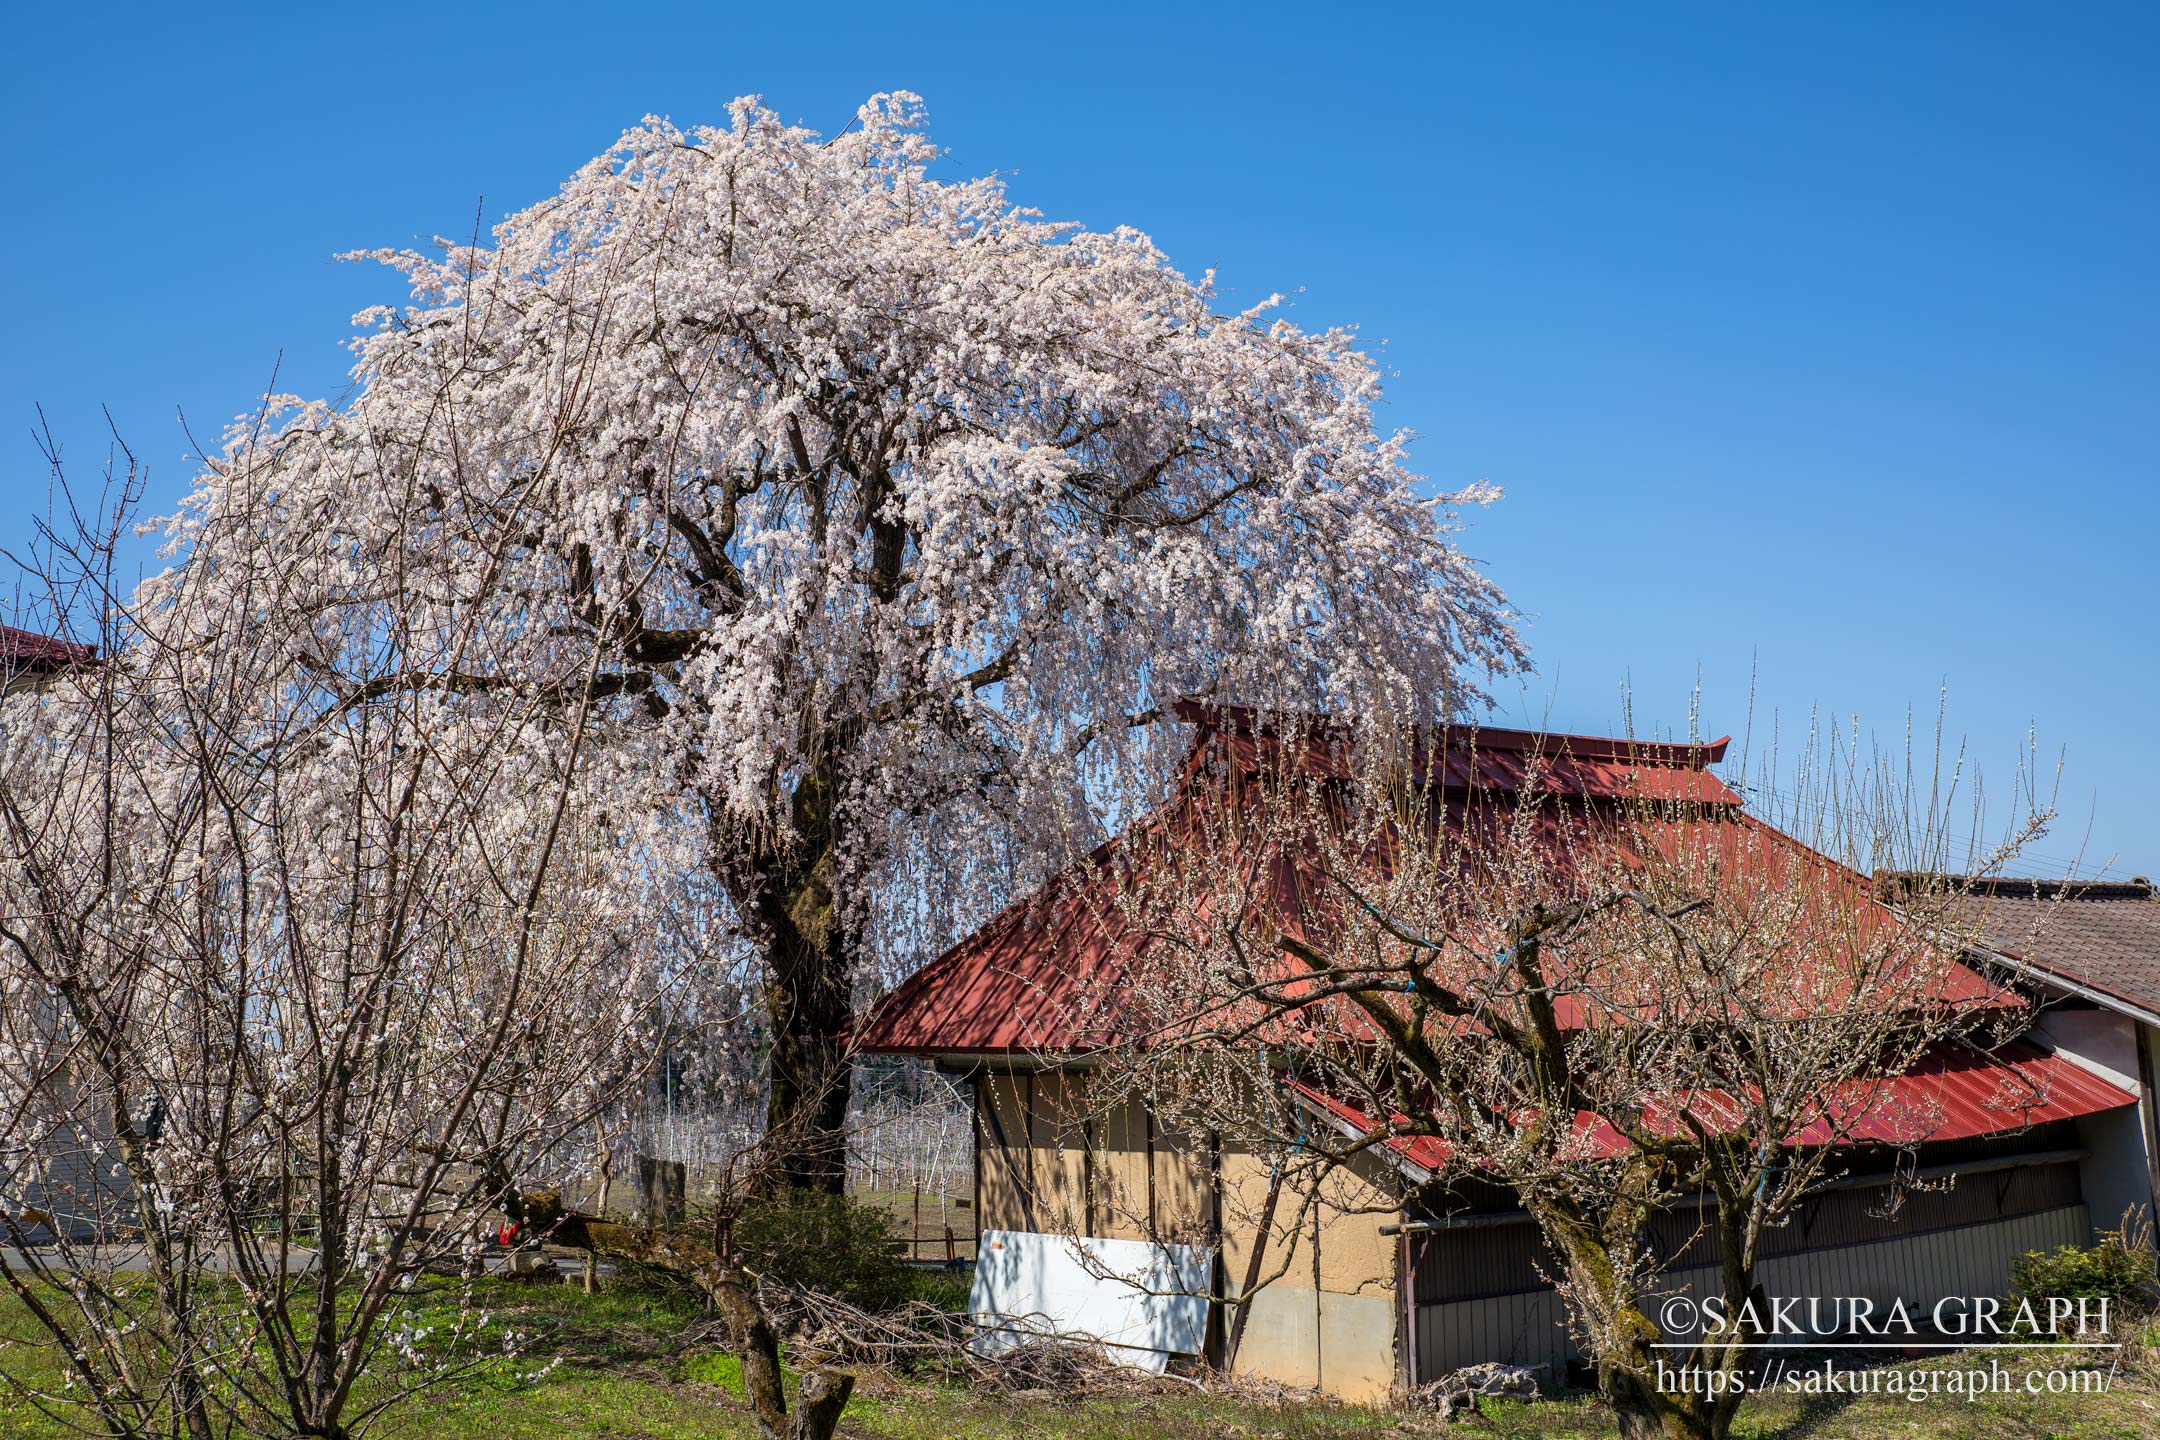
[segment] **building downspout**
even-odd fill
[[[2148,1190],[2147,1220],[2155,1219],[2155,1202],[2160,1200],[2160,1118],[2156,1118],[2155,1107],[2160,1098],[2156,1093],[2151,1027],[2133,1019],[2139,1069],[2140,1094],[2139,1113],[2147,1156]]]
[[[1399,1230],[1397,1237],[1397,1287],[1398,1370],[1405,1395],[1415,1391],[1419,1383],[1415,1317],[1416,1285],[1412,1236],[1407,1230]],[[1407,1212],[1403,1212],[1398,1220],[1408,1220]]]

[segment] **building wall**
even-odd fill
[[[1205,1145],[1183,1136],[1160,1133],[1142,1106],[1126,1101],[1100,1117],[1087,1114],[1086,1072],[1017,1070],[979,1071],[975,1078],[979,1203],[982,1228],[1196,1244],[1212,1232],[1215,1208],[1212,1167]]]
[[[1882,1307],[1898,1297],[1917,1310],[1947,1298],[2003,1295],[2015,1260],[2025,1252],[2084,1242],[2090,1223],[2086,1206],[2080,1205],[1974,1226],[1764,1260],[1758,1271],[1765,1290],[1773,1296],[1868,1297]],[[1564,1304],[1553,1291],[1543,1290],[1417,1308],[1416,1317],[1418,1375],[1431,1379],[1466,1365],[1491,1360],[1559,1369],[1580,1350],[1569,1331]],[[1707,1268],[1679,1272],[1661,1293],[1685,1293],[1698,1301],[1715,1291],[1717,1272]],[[1464,1243],[1476,1244],[1476,1232],[1458,1232]]]
[[[126,1171],[110,1146],[91,1145],[69,1127],[54,1126],[41,1133],[32,1144],[0,1151],[0,1194],[32,1243],[62,1236],[81,1243],[124,1231],[135,1223],[134,1192]]]
[[[2114,1012],[2080,1004],[2074,1007],[2065,1003],[2040,1010],[2030,1038],[2134,1094],[2140,1084],[2134,1021]]]
[[[1265,1160],[1230,1146],[1213,1155],[1204,1140],[1163,1133],[1134,1105],[1089,1122],[1084,1116],[1084,1073],[1002,1071],[976,1075],[979,1190],[984,1229],[1203,1244],[1218,1218],[1223,1236],[1222,1284],[1234,1298],[1252,1272],[1260,1276],[1233,1369],[1359,1401],[1384,1399],[1402,1379],[1401,1240],[1380,1232],[1402,1218],[1376,1174],[1339,1174],[1309,1211],[1287,1186],[1278,1201],[1253,1271],[1270,1176]],[[2087,1242],[2095,1212],[2080,1204],[1926,1233],[1772,1257],[1760,1271],[1771,1294],[1858,1296],[1925,1306],[1944,1296],[2000,1295],[2015,1259],[2026,1251]],[[1414,1306],[1417,1374],[1426,1380],[1486,1359],[1561,1367],[1574,1351],[1563,1305],[1550,1290]],[[1706,1296],[1717,1276],[1706,1268],[1676,1272],[1671,1288]],[[1465,1231],[1445,1236],[1451,1244],[1493,1246],[1494,1232]],[[2095,1134],[2094,1148],[2121,1140]],[[2116,1112],[2135,1128],[2134,1111]]]
[[[1332,1175],[1308,1212],[1305,1193],[1283,1186],[1263,1246],[1260,1241],[1271,1172],[1264,1159],[1227,1146],[1221,1158],[1225,1262],[1229,1294],[1240,1295],[1247,1275],[1257,1275],[1260,1282],[1232,1369],[1320,1389],[1350,1400],[1382,1399],[1398,1385],[1398,1240],[1379,1231],[1400,1220],[1400,1210],[1376,1175],[1347,1171]],[[1260,1246],[1258,1269],[1252,1265],[1256,1245]]]
[[[92,1240],[124,1230],[135,1223],[134,1189],[112,1141],[109,1092],[85,1080],[86,1066],[63,1059],[73,1044],[52,1003],[43,997],[33,1003],[27,1035],[48,1048],[43,1054],[19,1056],[20,1072],[45,1077],[0,1128],[0,1204],[8,1207],[31,1240],[45,1240],[54,1232],[76,1241]]]
[[[2081,1185],[2095,1232],[2115,1229],[2124,1223],[2126,1212],[2149,1214],[2152,1202],[2151,1172],[2146,1147],[2144,1107],[2139,1105],[2082,1117],[2076,1122],[2080,1141],[2087,1154],[2080,1162]]]
[[[1204,1244],[1221,1225],[1225,1292],[1236,1296],[1250,1272],[1260,1279],[1233,1368],[1356,1400],[1382,1399],[1398,1382],[1396,1241],[1379,1231],[1400,1213],[1371,1176],[1341,1175],[1308,1214],[1296,1193],[1281,1196],[1255,1271],[1250,1270],[1270,1177],[1263,1161],[1234,1148],[1216,1156],[1204,1138],[1164,1131],[1137,1103],[1128,1102],[1088,1117],[1085,1071],[978,1071],[975,1089],[981,1223],[985,1229]]]
[[[2137,1140],[2145,1163],[2145,1189],[2133,1193],[2133,1202],[2143,1206],[2148,1244],[2153,1240],[2152,1226],[2160,1222],[2160,1093],[2156,1093],[2156,1086],[2160,1086],[2160,1028],[2139,1023],[2136,1027],[2138,1037],[2138,1083],[2130,1088],[2141,1097],[2137,1109],[2139,1124]],[[2120,1221],[2121,1209],[2104,1213],[2095,1206],[2095,1225],[2111,1229]]]
[[[2118,1228],[2129,1211],[2151,1216],[2156,1186],[2154,1097],[2150,1092],[2151,1055],[2160,1054],[2160,1034],[2117,1012],[2070,1001],[2042,1009],[2031,1034],[2039,1043],[2141,1098],[2139,1106],[2082,1117],[2077,1123],[2079,1142],[2087,1153],[2080,1163],[2081,1182],[2094,1231]]]

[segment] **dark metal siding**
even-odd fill
[[[1885,1186],[1829,1191],[1805,1201],[1796,1215],[1765,1237],[1762,1259],[1955,1229],[2074,1206],[2082,1200],[2076,1163],[2065,1162],[1962,1177],[1946,1188],[1906,1191],[1891,1210],[1892,1195]],[[1556,1269],[1553,1256],[1534,1223],[1524,1223],[1413,1235],[1412,1249],[1417,1305],[1427,1305],[1548,1290]],[[1691,1210],[1661,1216],[1651,1226],[1651,1243],[1667,1271],[1720,1264],[1721,1248],[1699,1211]]]

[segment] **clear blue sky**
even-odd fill
[[[2066,751],[2063,821],[2039,865],[2160,871],[2160,773],[2154,762],[2160,371],[2160,11],[2151,6],[1365,7],[1254,4],[1171,7],[677,6],[34,7],[11,17],[0,94],[10,219],[0,239],[0,543],[19,544],[45,487],[29,427],[41,401],[81,467],[103,455],[102,403],[153,467],[152,501],[168,504],[187,480],[178,411],[207,436],[260,392],[282,352],[284,389],[335,392],[350,313],[396,293],[382,272],[331,263],[336,251],[455,234],[541,197],[645,112],[716,123],[731,96],[758,91],[785,115],[831,131],[876,89],[922,92],[955,173],[1006,172],[1017,199],[1095,226],[1138,225],[1190,271],[1216,265],[1232,300],[1294,289],[1303,323],[1357,322],[1394,370],[1389,419],[1420,432],[1419,466],[1439,484],[1491,479],[1508,491],[1469,540],[1526,611],[1538,671],[1503,709],[1566,729],[1611,729],[1631,681],[1639,728],[1682,729],[1698,672],[1711,733],[1741,728],[1753,670],[1758,728],[1800,725],[1811,705],[1893,734],[1949,685],[1949,723],[1999,783],[2034,726],[2044,752]]]

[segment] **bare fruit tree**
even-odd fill
[[[82,638],[69,665],[7,695],[0,777],[0,1151],[13,1157],[0,1194],[0,1278],[59,1350],[66,1385],[29,1401],[105,1436],[352,1435],[405,1395],[519,1343],[458,1296],[500,1220],[498,1176],[573,1145],[651,1056],[653,1010],[677,978],[646,965],[640,875],[619,856],[623,832],[588,739],[609,697],[596,682],[596,648],[539,638],[522,664],[449,688],[424,677],[467,670],[479,603],[498,579],[482,568],[444,586],[431,576],[355,568],[332,516],[310,533],[271,519],[286,497],[236,481],[196,555],[132,592],[115,584],[115,554],[140,488],[131,466],[97,506],[48,527],[32,570],[45,587],[44,622]],[[220,543],[217,526],[282,537],[275,550]]]
[[[1388,733],[1263,716],[1228,735],[1148,834],[1124,893],[1131,956],[1091,1003],[1093,1032],[1120,1037],[1096,1073],[1099,1099],[1139,1098],[1164,1121],[1214,1132],[1265,1157],[1277,1178],[1254,1222],[1293,1234],[1317,1204],[1357,1204],[1351,1174],[1395,1187],[1366,1202],[1386,1208],[1472,1186],[1511,1191],[1538,1226],[1600,1389],[1629,1437],[1722,1437],[1742,1392],[1690,1393],[1660,1383],[1651,1303],[1665,1268],[1651,1241],[1658,1216],[1692,1212],[1720,1255],[1714,1289],[1735,1317],[1753,1294],[1763,1241],[1863,1136],[1925,1138],[1931,1117],[1899,1113],[1889,1081],[1947,1044],[1992,1042],[2002,993],[1959,961],[1972,921],[1951,884],[1919,885],[1898,915],[1875,900],[1865,870],[1901,858],[1924,873],[1996,870],[2045,820],[2032,808],[2002,843],[1951,868],[1945,796],[1897,766],[1818,748],[1802,759],[1778,827],[1743,808],[1685,744],[1589,758],[1559,750],[1480,765],[1475,731]],[[1737,1375],[1749,1362],[1746,1333],[1728,1327],[1666,1356],[1668,1369]],[[1245,1292],[1280,1275],[1255,1250]],[[1387,1160],[1410,1155],[1431,1179],[1414,1183]]]

